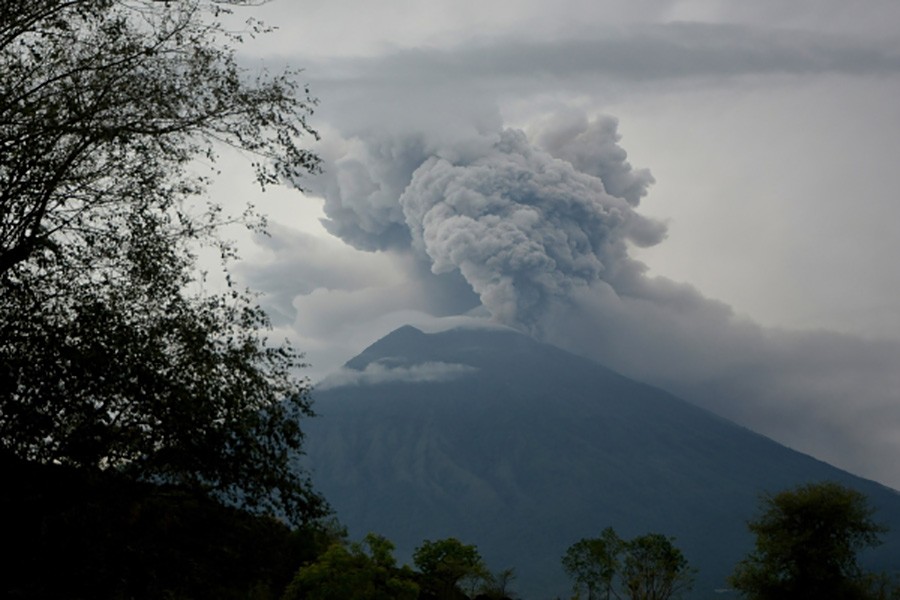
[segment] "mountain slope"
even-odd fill
[[[582,537],[592,537],[611,524],[624,538],[655,531],[672,536],[699,571],[695,597],[706,597],[725,584],[725,577],[753,544],[744,524],[755,512],[760,492],[781,490],[802,482],[829,479],[849,484],[867,494],[895,535],[868,559],[881,568],[900,552],[900,496],[885,487],[852,476],[713,415],[656,388],[633,381],[592,362],[509,330],[456,329],[432,335],[404,326],[366,349],[316,393],[316,408],[321,417],[309,425],[308,449],[315,482],[355,537],[374,530],[394,540],[403,559],[423,540],[452,536],[477,545],[493,570],[514,566],[518,574],[516,589],[526,598],[565,596],[570,589],[559,563],[565,548]]]

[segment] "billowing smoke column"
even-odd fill
[[[621,137],[618,133],[618,119],[602,115],[590,123],[582,112],[562,112],[544,122],[537,132],[537,144],[555,157],[567,161],[577,170],[600,178],[608,194],[624,199],[633,206],[637,206],[641,198],[645,196],[648,188],[655,180],[647,169],[633,170],[627,160],[627,153],[618,143]]]
[[[661,224],[640,215],[634,209],[653,179],[647,171],[633,171],[618,143],[617,121],[606,117],[590,122],[582,115],[571,115],[551,121],[536,137],[546,150],[530,142],[522,131],[508,129],[477,135],[438,146],[418,136],[391,138],[357,138],[347,143],[342,156],[333,161],[330,177],[319,184],[326,199],[327,229],[360,249],[410,249],[429,261],[433,273],[460,272],[496,320],[534,332],[551,301],[568,298],[574,290],[601,280],[613,285],[642,271],[644,266],[628,258],[628,241],[641,246],[657,244],[666,232]]]
[[[626,200],[608,194],[601,179],[575,170],[573,166],[531,146],[523,133],[509,130],[502,132],[491,153],[468,164],[456,165],[445,159],[430,158],[417,169],[399,201],[412,235],[413,247],[430,257],[435,274],[458,269],[495,317],[505,323],[528,327],[534,324],[550,298],[570,297],[573,287],[583,287],[599,279],[613,280],[621,269],[634,268],[627,257],[627,239],[646,246],[661,241],[663,227],[637,214]]]

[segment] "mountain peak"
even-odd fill
[[[343,366],[348,369],[363,370],[371,363],[389,361],[399,364],[420,364],[426,362],[452,362],[471,365],[484,348],[491,348],[491,353],[508,352],[515,347],[537,346],[542,344],[524,334],[505,327],[458,327],[432,333],[426,333],[411,325],[403,325],[372,344]]]
[[[380,339],[346,364],[344,379],[318,389],[315,406],[321,418],[307,424],[308,452],[316,483],[355,537],[374,530],[395,541],[401,561],[423,540],[452,536],[477,545],[493,568],[516,567],[522,573],[517,591],[531,597],[553,597],[569,587],[558,561],[568,545],[611,526],[626,537],[652,532],[675,536],[690,561],[698,568],[698,597],[725,585],[725,577],[753,545],[744,523],[755,514],[758,495],[811,481],[832,480],[844,483],[868,495],[879,519],[900,532],[900,500],[895,493],[787,448],[654,387],[630,379],[600,365],[507,328],[457,328],[430,334],[407,325]],[[875,568],[886,568],[900,551],[900,535],[895,534],[871,555]]]

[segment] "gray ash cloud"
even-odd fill
[[[591,122],[577,113],[545,126],[537,141],[547,149],[529,140],[522,131],[507,129],[456,139],[443,146],[428,142],[420,133],[403,136],[359,137],[346,142],[344,154],[332,160],[330,174],[318,189],[325,196],[326,229],[358,248],[369,250],[398,249],[410,251],[429,263],[433,274],[459,272],[498,321],[535,332],[552,301],[569,297],[573,290],[602,280],[612,284],[638,276],[645,268],[628,256],[629,243],[646,246],[661,242],[666,232],[662,224],[639,214],[635,208],[654,178],[646,170],[633,170],[620,144],[616,121],[605,116]]]

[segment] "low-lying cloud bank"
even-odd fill
[[[352,386],[375,385],[398,382],[440,382],[453,380],[475,372],[477,368],[472,366],[454,363],[436,362],[427,362],[411,365],[400,365],[392,366],[383,362],[375,362],[368,365],[362,370],[347,368],[342,368],[328,376],[316,385],[316,389],[323,390]]]

